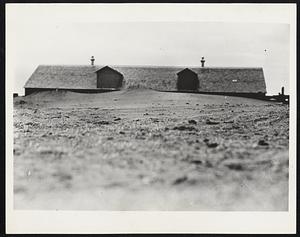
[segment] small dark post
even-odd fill
[[[284,87],[282,87],[281,90],[281,95],[284,95]]]
[[[205,60],[204,57],[202,57],[201,62],[201,67],[204,67]]]
[[[91,65],[94,66],[94,63],[95,59],[93,55],[90,60],[91,60]]]

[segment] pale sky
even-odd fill
[[[132,21],[124,20],[120,17],[113,20],[107,15],[99,13],[108,12],[100,5],[90,10],[86,9],[85,14],[78,8],[66,8],[62,7],[50,8],[47,4],[31,7],[27,4],[9,8],[7,19],[7,61],[14,72],[9,80],[14,80],[14,91],[23,94],[23,85],[39,64],[90,64],[90,58],[93,54],[96,60],[94,64],[107,65],[146,65],[169,66],[200,66],[201,56],[205,57],[207,66],[218,67],[263,67],[268,94],[277,94],[280,90],[281,86],[285,86],[288,94],[289,84],[289,42],[290,28],[289,24],[267,23],[254,23],[186,21],[168,21],[156,21],[144,19],[140,21]],[[112,6],[110,10],[111,16],[117,12]],[[121,15],[130,15],[127,8]]]

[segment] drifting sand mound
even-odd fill
[[[254,211],[288,211],[288,175],[289,163],[288,159],[289,137],[289,107],[285,105],[245,98],[187,93],[171,93],[145,89],[128,89],[126,90],[94,94],[87,94],[64,91],[46,91],[14,99],[15,108],[14,113],[14,204],[16,209],[139,210],[158,210],[177,211],[181,210]]]
[[[197,106],[212,105],[231,104],[229,105],[244,104],[257,105],[268,104],[269,102],[246,98],[215,95],[209,95],[190,93],[162,92],[149,89],[141,89],[143,88],[135,89],[132,88],[118,91],[99,93],[81,93],[66,91],[47,91],[34,93],[25,97],[20,97],[27,103],[33,103],[39,105],[62,107],[66,107],[79,105],[83,107],[101,107],[110,108],[129,107],[131,108],[145,106],[161,106],[165,107],[172,106],[182,106],[195,105]]]

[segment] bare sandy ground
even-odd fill
[[[179,93],[170,93],[147,90],[126,90],[99,94],[82,94],[70,92],[45,92],[14,99],[14,205],[16,209],[103,210],[176,210],[196,211],[205,210],[224,211],[268,211],[273,210],[282,211],[288,209],[288,173],[289,107],[285,105],[245,98]]]

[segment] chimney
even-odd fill
[[[90,58],[91,62],[91,65],[94,66],[94,62],[95,60],[94,56],[91,56],[91,60]]]
[[[284,87],[282,87],[281,90],[281,94],[284,95]]]
[[[203,56],[201,59],[201,67],[204,67],[205,60]]]

